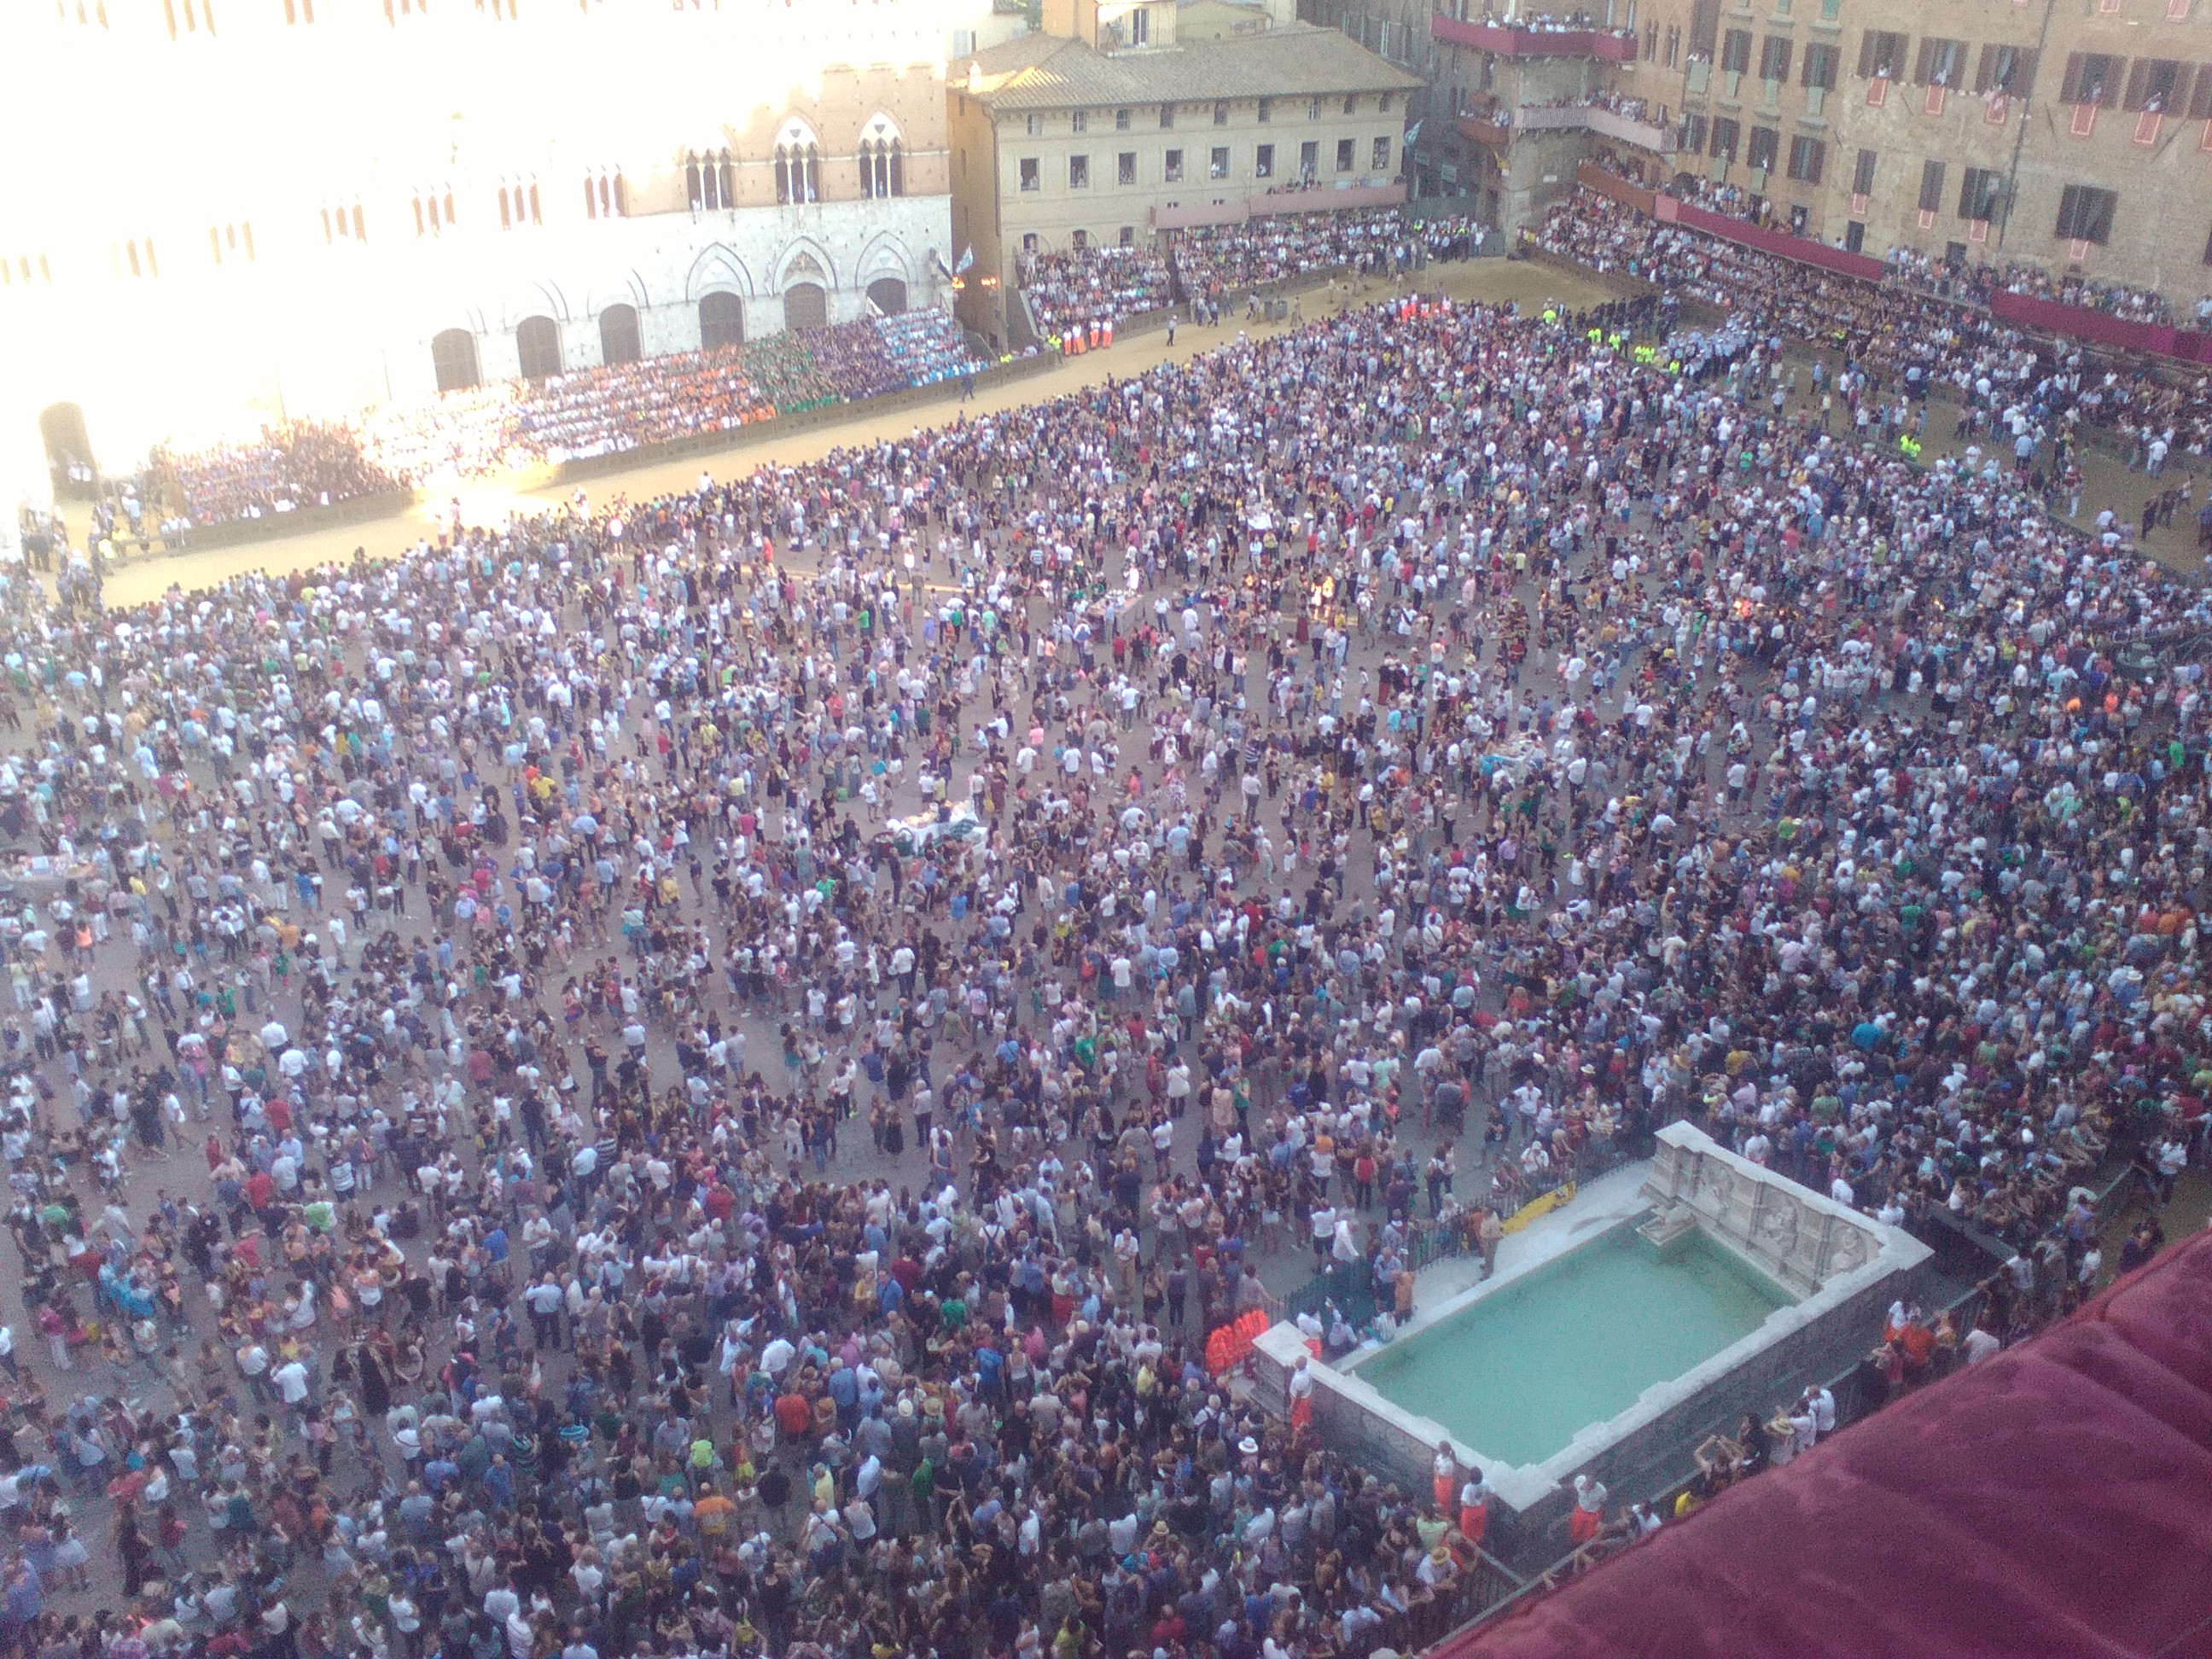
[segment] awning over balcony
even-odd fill
[[[1600,29],[1523,27],[1490,22],[1466,22],[1439,14],[1431,17],[1431,38],[1508,57],[1580,57],[1620,63],[1632,61],[1636,44],[1631,36]]]
[[[1660,155],[1673,155],[1675,147],[1671,134],[1664,129],[1601,106],[1521,106],[1510,112],[1510,121],[1502,122],[1472,114],[1455,118],[1455,129],[1469,141],[1494,147],[1509,143],[1516,132],[1584,131]]]

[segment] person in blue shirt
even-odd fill
[[[999,1399],[1003,1393],[1004,1357],[997,1348],[987,1341],[975,1351],[980,1392],[987,1399]]]

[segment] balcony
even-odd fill
[[[1523,106],[1513,110],[1510,125],[1472,115],[1456,118],[1455,130],[1472,142],[1501,148],[1510,143],[1515,130],[1524,131],[1585,131],[1656,155],[1671,155],[1675,148],[1671,133],[1662,128],[1601,106]]]
[[[1637,46],[1632,36],[1595,28],[1529,28],[1491,22],[1466,22],[1439,13],[1431,17],[1431,38],[1504,57],[1528,58],[1548,57],[1588,58],[1612,63],[1633,62]]]

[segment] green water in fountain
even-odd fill
[[[1513,1465],[1536,1464],[1564,1449],[1578,1430],[1625,1411],[1650,1386],[1691,1370],[1753,1331],[1790,1297],[1739,1258],[1698,1233],[1671,1245],[1664,1257],[1631,1226],[1622,1225],[1570,1250],[1459,1311],[1365,1358],[1355,1373],[1396,1406],[1433,1419],[1470,1448]]]

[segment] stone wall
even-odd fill
[[[1893,1232],[1831,1199],[1729,1152],[1687,1123],[1676,1123],[1659,1131],[1650,1173],[1643,1189],[1662,1222],[1693,1218],[1698,1226],[1798,1297],[1811,1295],[1833,1279],[1870,1265],[1890,1243]]]

